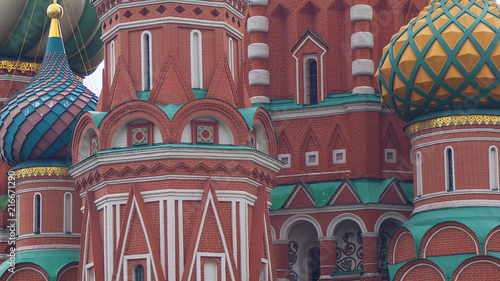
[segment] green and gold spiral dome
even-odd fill
[[[403,26],[384,49],[378,72],[379,86],[382,96],[382,102],[401,118],[408,121],[431,113],[435,116],[455,114],[467,114],[487,109],[500,108],[500,31],[500,21],[499,8],[494,0],[431,0],[429,5],[407,25]]]

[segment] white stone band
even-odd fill
[[[357,59],[352,62],[352,76],[355,77],[363,75],[373,76],[374,74],[374,64],[373,60],[369,59]]]
[[[248,46],[248,55],[249,59],[253,60],[256,59],[268,59],[269,57],[269,45],[265,43],[253,43]]]
[[[270,82],[269,70],[259,69],[255,69],[250,71],[248,75],[249,81],[249,85],[252,86],[259,86],[257,85],[265,86],[269,86]]]
[[[373,10],[371,6],[367,5],[355,5],[350,8],[350,16],[351,22],[362,21],[372,21],[373,17]]]
[[[359,86],[354,88],[352,94],[371,94],[371,95],[375,94],[375,89],[373,87],[369,86]]]
[[[374,43],[373,34],[369,32],[356,32],[351,35],[351,47],[354,51],[355,50],[359,48],[366,48],[373,49]]]
[[[269,20],[267,17],[263,16],[253,16],[249,18],[248,17],[247,25],[247,29],[249,33],[260,32],[268,32],[269,30]]]
[[[268,0],[248,0],[248,4],[250,7],[257,6],[267,6],[268,4]]]
[[[270,101],[269,97],[263,96],[255,96],[250,98],[250,102],[253,104],[259,103],[266,104],[270,103]]]

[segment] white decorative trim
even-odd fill
[[[498,190],[499,188],[499,172],[498,149],[496,146],[493,145],[488,148],[489,161],[489,177],[490,189],[493,190]]]
[[[237,226],[237,202],[235,201],[231,201],[231,223],[232,235],[233,253],[233,257],[236,265],[237,263],[238,265],[238,257],[237,252],[238,254],[237,239],[237,232],[236,234]]]
[[[247,281],[249,277],[248,276],[248,258],[249,254],[248,248],[249,250],[248,243],[248,205],[244,202],[239,202],[239,211],[240,233],[240,253],[241,257],[240,259],[241,275],[242,281]]]
[[[350,204],[333,206],[328,205],[320,208],[314,207],[295,208],[291,209],[286,209],[270,210],[270,216],[294,215],[299,214],[328,214],[334,212],[350,212],[364,210],[375,210],[392,211],[413,212],[414,207],[410,205],[403,205],[380,203],[371,203],[367,204]]]
[[[337,237],[335,236],[322,236],[317,239],[321,242],[322,241],[336,241]]]
[[[356,32],[351,35],[351,48],[354,50],[358,49],[363,48],[373,49],[374,45],[374,41],[373,34],[369,32]]]
[[[269,238],[265,214],[263,214],[263,223],[264,227],[265,239],[266,253],[269,260],[265,259],[261,259],[261,263],[265,263],[265,277],[266,275],[265,281],[274,280],[273,278],[272,271],[273,268],[271,264],[271,254],[269,242]]]
[[[379,237],[379,233],[375,232],[368,232],[364,233],[361,233],[361,237],[363,238],[368,237],[377,237],[377,238]]]
[[[375,72],[373,60],[369,59],[359,59],[352,61],[352,76],[354,77],[366,75],[367,76],[373,77]]]
[[[380,196],[380,199],[384,198],[384,197],[391,188],[394,188],[398,196],[401,201],[401,204],[406,204],[407,202],[406,198],[400,189],[398,188],[397,187],[396,183],[393,181]]]
[[[251,87],[260,85],[263,86],[269,86],[270,82],[269,71],[264,69],[254,69],[249,72],[248,76],[249,84]]]
[[[229,69],[231,73],[233,80],[234,78],[234,48],[233,39],[230,37],[228,40],[228,61]]]
[[[360,5],[355,5],[350,8],[350,19],[352,23],[359,21],[372,21],[373,17],[373,9],[371,6],[362,4]]]
[[[16,247],[16,249],[15,253],[17,254],[25,252],[29,252],[48,251],[60,250],[65,251],[72,251],[79,252],[80,248],[79,244],[74,245],[68,244],[40,244],[36,245],[19,247]]]
[[[358,86],[353,89],[352,94],[354,95],[358,94],[373,95],[375,94],[375,89],[373,87],[369,86]]]
[[[110,50],[109,48],[110,56],[109,66],[110,72],[110,81],[112,85],[112,83],[114,78],[116,65],[116,58],[115,47],[115,43],[113,39],[110,44]]]
[[[16,182],[16,190],[17,188],[17,187],[28,184],[36,184],[40,185],[40,183],[49,183],[54,184],[54,180],[48,179],[37,179],[35,180],[28,180],[20,182]],[[73,185],[75,182],[73,179],[69,180],[63,179],[59,179],[58,178],[57,183],[68,183]],[[55,188],[62,188],[60,187],[51,187],[50,186],[51,190]]]
[[[176,246],[175,215],[175,199],[170,197],[167,201],[167,242],[167,251],[168,257],[167,261],[168,267],[168,280],[175,280],[176,274]]]
[[[276,232],[273,226],[271,225],[270,224],[271,235],[272,241],[275,241],[276,239]]]
[[[253,104],[258,103],[263,103],[267,104],[271,102],[270,101],[269,97],[265,96],[254,96],[250,98],[250,102]]]
[[[396,173],[409,174],[413,174],[413,171],[406,171],[390,170],[381,170],[382,173]]]
[[[457,200],[445,202],[431,203],[423,205],[415,208],[412,214],[415,214],[421,212],[432,210],[443,209],[447,208],[470,207],[500,207],[500,200],[490,200],[472,199],[470,200]]]
[[[119,242],[121,229],[120,222],[121,224],[120,215],[120,204],[116,204],[116,212],[115,210],[116,218],[116,246],[115,246],[117,249]]]
[[[270,111],[270,114],[273,121],[278,121],[298,119],[321,117],[327,116],[342,115],[347,114],[353,112],[365,111],[372,112],[382,112],[383,110],[380,102],[357,102],[355,103],[349,103],[338,105],[315,107],[314,108],[306,107],[297,109],[274,111]]]
[[[334,236],[335,230],[338,224],[346,220],[351,220],[357,223],[360,228],[362,233],[368,232],[366,227],[362,219],[358,216],[354,214],[350,213],[344,213],[336,217],[329,223],[326,234],[328,236]]]
[[[82,263],[86,263],[85,262],[87,259],[87,255],[89,236],[89,215],[87,215],[86,226],[85,231],[86,229],[84,240],[85,238],[84,245],[83,259]],[[86,281],[87,269],[85,266],[85,270],[82,273],[82,281]]]
[[[160,200],[158,201],[159,209],[159,224],[160,246],[160,259],[161,265],[164,273],[164,277],[165,279],[166,269],[166,262],[165,258],[166,254],[165,237],[165,209],[164,204],[165,206],[165,202],[164,200]],[[172,231],[169,229],[167,229],[167,231]]]
[[[491,233],[488,233],[488,236],[484,244],[485,255],[488,255],[488,243],[490,238],[496,233],[500,232],[500,229],[497,229],[497,230]]]
[[[248,0],[248,4],[250,7],[259,6],[267,6],[268,4],[268,0]]]
[[[388,219],[393,219],[398,221],[401,222],[401,225],[405,223],[408,219],[403,215],[399,213],[395,212],[387,212],[380,216],[376,222],[374,228],[374,232],[378,233],[380,232],[380,228],[384,221]]]
[[[263,32],[267,33],[269,30],[269,20],[267,17],[263,16],[253,16],[248,18],[247,23],[247,31],[250,33],[259,32]]]
[[[248,56],[250,60],[261,59],[268,59],[269,57],[269,45],[266,43],[253,43],[248,46]]]
[[[423,184],[422,165],[422,156],[420,151],[419,150],[416,154],[416,163],[415,167],[416,173],[416,177],[415,179],[416,183],[417,197],[423,195]]]
[[[194,19],[185,18],[169,17],[163,17],[159,18],[151,19],[135,21],[131,22],[119,23],[110,29],[109,31],[102,35],[100,39],[104,42],[113,36],[117,31],[128,29],[145,28],[160,24],[181,24],[198,26],[203,27],[207,27],[222,28],[236,37],[243,40],[243,34],[229,24],[225,22]],[[144,5],[144,1],[138,2],[140,5]]]
[[[500,264],[493,262],[495,261],[487,260],[477,260],[466,264],[462,269],[458,272],[456,277],[455,280],[461,280],[459,277],[463,270],[467,267],[473,265],[471,264],[477,263],[484,262],[493,264],[497,266],[498,267],[500,267]]]
[[[226,258],[224,253],[201,252],[196,252],[196,280],[203,280],[201,274],[202,270],[201,269],[201,257],[203,257],[220,258],[221,268],[221,275],[221,281],[226,281]],[[191,278],[187,279],[191,281]]]
[[[6,74],[4,75],[0,75],[0,81],[9,81],[16,82],[27,83],[31,81],[32,77],[23,76],[21,75],[16,75]]]
[[[335,149],[333,150],[332,151],[332,163],[335,164],[342,164],[346,163],[346,149]],[[342,157],[341,159],[337,159],[337,155],[340,154],[342,155]]]
[[[331,203],[328,205],[333,205],[338,197],[342,192],[343,189],[347,188],[347,189],[353,196],[356,199],[357,203],[362,203],[360,200],[358,195],[353,191],[351,186],[347,183],[344,183],[335,193],[335,195],[332,200],[331,198]]]
[[[89,170],[95,169],[96,166],[115,164],[119,163],[122,164],[130,162],[144,162],[145,159],[150,160],[183,159],[200,159],[223,160],[246,161],[250,161],[258,165],[277,173],[281,168],[282,163],[273,157],[256,150],[249,150],[245,149],[239,150],[215,149],[193,148],[163,147],[157,148],[131,150],[96,154],[79,162],[68,169],[71,175],[75,178],[79,177]]]
[[[282,161],[283,163],[282,169],[283,168],[290,168],[291,166],[291,154],[278,154],[278,160]],[[287,160],[284,160],[285,159]]]
[[[178,232],[178,250],[179,276],[179,281],[181,281],[184,270],[184,244],[183,215],[183,200],[177,199],[178,205],[178,228],[177,226]]]
[[[44,279],[44,280],[48,281],[47,277],[45,277],[44,273],[38,269],[33,267],[25,267],[23,268],[17,269],[16,268],[15,273],[19,273],[20,271],[27,270],[32,270],[39,273]],[[13,278],[15,278],[17,274],[12,274],[5,280],[7,281],[14,280],[18,280]]]
[[[419,197],[416,197],[413,202],[416,203],[421,201],[433,198],[448,196],[467,195],[477,194],[484,195],[500,195],[500,191],[494,191],[487,189],[462,189],[458,190],[453,191],[455,192],[450,192],[444,191],[427,194]],[[444,199],[448,201],[450,200],[448,199]]]
[[[325,89],[324,77],[325,75],[323,70],[324,68],[324,62],[323,58],[326,53],[326,49],[321,46],[322,45],[313,38],[309,34],[295,50],[292,55],[296,62],[296,100],[298,105],[300,103],[299,96],[300,91],[299,82],[299,59],[296,55],[297,53],[307,41],[311,41],[312,42],[319,48],[324,52],[320,55],[321,73],[321,78],[320,76],[321,84],[321,94],[318,98],[318,102],[320,102],[324,101],[325,97],[324,89]]]
[[[33,196],[33,218],[33,226],[32,231],[34,234],[37,227],[38,226],[39,228],[39,232],[36,234],[33,235],[39,235],[42,233],[43,219],[43,200],[42,195],[40,192],[36,192]],[[36,196],[39,195],[40,200],[39,204],[40,212],[39,226],[38,224],[37,226],[36,217],[37,219],[36,210]],[[20,238],[19,236],[18,240]]]
[[[319,158],[318,151],[307,151],[309,152],[305,152],[305,166],[315,166],[319,165]],[[311,156],[314,157],[311,161]]]
[[[427,253],[426,253],[428,245],[432,240],[435,235],[440,232],[446,229],[456,229],[464,232],[470,237],[474,244],[475,245],[476,255],[478,255],[480,254],[480,250],[479,246],[477,242],[471,234],[464,229],[460,227],[454,226],[444,226],[435,231],[429,238],[424,246],[423,253],[423,257],[424,259],[427,258]]]
[[[64,209],[63,216],[63,233],[67,233],[68,228],[68,226],[71,234],[73,231],[73,205],[73,198],[71,193],[70,192],[66,192],[63,197],[64,200],[63,205],[63,211]],[[69,194],[70,202],[69,206],[67,205],[66,198],[67,194],[68,196]],[[67,224],[67,216],[69,216],[69,227]]]
[[[280,231],[280,239],[283,240],[288,240],[289,231],[291,230],[293,225],[298,222],[302,222],[303,221],[311,223],[315,228],[318,236],[318,238],[323,236],[323,231],[322,233],[321,225],[312,217],[308,215],[302,214],[298,214],[300,215],[295,215],[287,219],[282,225]]]
[[[413,146],[411,150],[412,152],[418,149],[429,146],[440,144],[444,144],[458,142],[468,142],[483,141],[500,142],[500,138],[484,137],[466,137],[462,138],[442,139],[425,143],[422,143],[418,145]]]
[[[413,236],[410,231],[406,230],[405,230],[397,236],[393,249],[392,256],[392,264],[395,264],[396,262],[396,249],[397,251],[399,241],[402,236],[408,234],[406,235],[410,235],[412,239],[414,239]],[[392,239],[394,239],[393,237]]]
[[[238,18],[243,19],[244,15],[233,7],[227,3],[223,2],[215,2],[199,0],[146,0],[138,2],[132,2],[124,1],[120,4],[119,2],[100,17],[100,24],[108,17],[114,14],[120,9],[124,9],[142,6],[158,4],[174,3],[181,4],[187,4],[192,5],[213,7],[220,8],[224,8],[235,14]],[[96,7],[104,0],[97,0],[92,3]]]
[[[34,188],[29,188],[18,190],[16,192],[16,194],[30,193],[33,192],[39,193],[45,191],[64,191],[68,192],[75,191],[75,189],[74,188],[66,187],[36,187]],[[17,184],[16,182],[16,189],[18,189],[19,189]],[[54,182],[53,180],[52,183]]]
[[[435,132],[431,131],[429,133],[425,133],[421,135],[411,137],[410,142],[412,144],[416,141],[430,137],[451,134],[455,134],[472,133],[476,134],[479,132],[493,133],[497,133],[500,134],[500,129],[488,128],[475,128],[473,129],[451,129],[440,131]],[[426,131],[421,131],[424,132]],[[440,138],[443,139],[445,138]]]
[[[315,201],[306,189],[302,184],[299,184],[297,188],[295,190],[289,197],[287,200],[289,202],[283,207],[285,208],[289,208],[290,205],[293,201],[295,197],[302,189],[304,193],[305,193],[311,204],[313,206],[315,205]]]
[[[444,173],[445,181],[445,191],[454,191],[457,189],[456,186],[455,181],[456,183],[455,176],[455,163],[454,150],[451,146],[447,146],[444,150],[444,169],[445,175]],[[450,168],[448,162],[450,162],[451,159],[451,164],[452,171],[449,171]],[[450,160],[448,155],[448,151],[451,151],[451,158]],[[452,178],[452,182],[450,183],[449,179],[450,175]]]
[[[336,174],[349,173],[352,171],[350,170],[343,170],[341,171],[322,172],[311,173],[297,174],[287,175],[275,176],[278,178],[284,178],[295,177],[308,176],[323,175]]]
[[[131,260],[138,260],[145,259],[147,268],[146,269],[147,273],[146,280],[150,281],[151,280],[151,258],[149,254],[145,254],[141,255],[142,254],[139,254],[135,255],[126,255],[123,257],[124,261],[124,265],[123,269],[124,279],[122,280],[132,280],[128,278],[128,261]],[[158,280],[158,279],[159,278],[155,279]]]

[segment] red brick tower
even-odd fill
[[[500,208],[498,149],[500,133],[499,129],[500,49],[498,45],[500,19],[498,6],[495,1],[446,1],[432,0],[418,16],[401,28],[385,49],[380,65],[380,84],[383,100],[393,113],[409,123],[404,129],[411,142],[414,167],[415,208],[410,219],[392,235],[388,248],[389,272],[392,280],[498,280],[500,273],[500,219],[498,215]]]
[[[104,84],[97,110],[83,114],[77,123],[73,137],[71,175],[76,179],[76,189],[82,197],[83,221],[79,277],[88,280],[201,280],[275,280],[276,276],[272,246],[272,237],[268,210],[271,189],[276,185],[275,177],[281,166],[277,158],[277,142],[270,117],[264,109],[250,106],[250,100],[245,90],[243,47],[246,3],[242,1],[99,1],[93,1],[102,24],[105,55]]]

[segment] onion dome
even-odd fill
[[[407,121],[430,113],[434,116],[443,116],[453,114],[470,114],[474,112],[500,107],[500,56],[499,33],[500,23],[499,8],[494,0],[431,0],[429,5],[407,25],[403,26],[384,49],[378,72],[382,101],[397,115]]]
[[[82,85],[70,69],[60,34],[59,22],[58,18],[62,16],[62,7],[56,4],[51,4],[47,10],[51,23],[46,52],[40,69],[33,79],[0,110],[0,152],[5,162],[12,166],[24,161],[50,159],[65,159],[70,156],[69,144],[71,140],[73,128],[80,113],[95,109],[97,102],[97,97]]]
[[[49,1],[33,0],[8,0],[0,2],[0,70],[11,71],[14,64],[18,59],[27,64],[37,63],[38,67],[45,52],[50,21],[46,19],[46,6]],[[93,72],[103,59],[104,51],[101,39],[102,32],[95,8],[89,0],[73,0],[71,1],[62,1],[61,4],[65,12],[60,22],[69,64],[74,73],[81,76],[85,76]],[[34,67],[24,67],[30,69]]]

